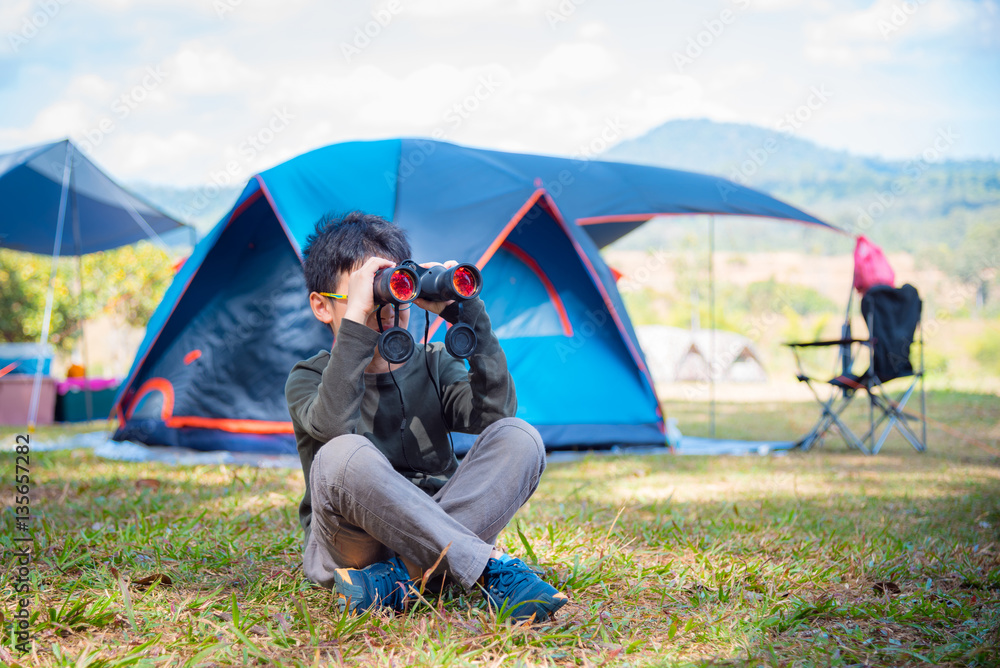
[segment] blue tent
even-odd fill
[[[115,438],[194,448],[294,453],[294,444],[283,393],[284,380],[294,363],[332,345],[332,335],[311,316],[299,257],[307,237],[323,214],[361,210],[386,217],[409,231],[416,261],[455,259],[474,262],[484,271],[483,299],[506,352],[518,392],[518,415],[536,426],[550,448],[663,442],[664,421],[644,358],[611,273],[597,248],[656,215],[708,213],[765,216],[825,227],[831,226],[771,197],[718,178],[660,168],[480,150],[424,139],[340,143],[312,151],[253,177],[228,215],[198,244],[157,309],[117,399],[120,427]],[[410,326],[418,338],[423,335],[424,317],[412,317]],[[433,340],[444,339],[437,322],[431,326]]]
[[[68,140],[51,143],[0,155],[0,248],[53,256],[42,327],[41,342],[27,420],[32,427],[36,421],[43,366],[41,356],[48,339],[57,261],[61,255],[82,255],[135,243],[148,237],[162,243],[159,235],[187,227],[128,193],[96,166]]]

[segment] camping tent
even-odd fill
[[[760,358],[750,339],[736,332],[724,331],[697,330],[659,325],[644,325],[636,328],[639,341],[644,351],[651,374],[657,383],[722,381],[735,382],[764,382],[768,378]]]
[[[176,278],[150,322],[131,371],[117,397],[120,426],[115,438],[196,448],[272,452],[295,452],[282,386],[293,363],[331,345],[331,335],[310,314],[299,257],[307,238],[322,215],[359,209],[389,218],[409,231],[416,259],[473,261],[484,270],[483,299],[506,352],[519,397],[518,415],[538,427],[549,448],[663,442],[663,419],[645,361],[610,271],[600,258],[595,241],[575,222],[586,217],[613,236],[660,213],[712,213],[765,216],[829,227],[821,221],[762,193],[713,177],[651,167],[479,150],[420,138],[337,144],[312,151],[253,177],[229,214],[201,241]],[[411,317],[411,329],[420,337],[424,318]],[[444,338],[436,321],[431,340]]]
[[[56,263],[61,255],[81,255],[128,245],[147,238],[156,240],[163,245],[158,235],[187,227],[125,191],[67,140],[64,140],[0,155],[0,199],[4,204],[0,214],[0,248],[53,256],[39,350],[41,356],[48,339]],[[35,425],[43,365],[40,357],[37,361],[28,417],[29,424]]]

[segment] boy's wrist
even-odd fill
[[[343,319],[353,321],[359,324],[366,325],[368,315],[364,313],[362,309],[354,308],[348,306]]]
[[[375,331],[364,324],[344,318],[342,325],[335,342],[340,341],[345,342],[349,340],[353,342],[359,342],[363,344],[363,347],[372,349],[373,351],[379,337],[379,332]]]

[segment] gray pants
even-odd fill
[[[386,457],[363,435],[344,435],[327,442],[314,457],[310,472],[312,510],[311,531],[303,556],[305,577],[322,586],[332,588],[335,568],[361,568],[398,555],[425,568],[431,568],[447,546],[447,552],[442,562],[449,575],[470,588],[483,572],[497,536],[536,489],[545,464],[544,446],[537,430],[519,418],[503,418],[484,430],[449,481],[432,497],[395,471]]]

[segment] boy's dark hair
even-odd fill
[[[356,210],[341,217],[329,215],[323,217],[316,225],[315,232],[307,238],[306,246],[303,252],[305,281],[309,292],[334,292],[341,274],[353,271],[366,259],[377,256],[399,262],[411,257],[412,251],[404,230],[381,217]]]

